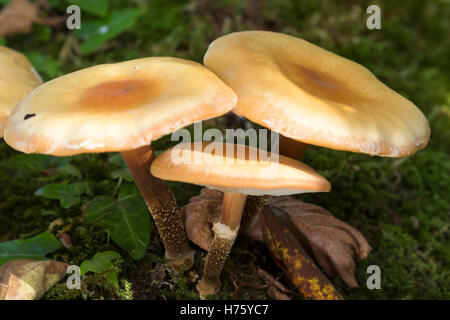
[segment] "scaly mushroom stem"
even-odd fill
[[[221,284],[220,279],[220,275],[224,265],[233,245],[239,229],[247,195],[239,193],[224,193],[223,205],[221,215],[219,222],[214,223],[213,229],[214,235],[210,250],[207,256],[204,268],[203,276],[197,285],[197,289],[200,295],[201,299],[205,299],[207,295],[213,294],[217,292]]]
[[[248,196],[244,207],[241,225],[241,230],[245,230],[259,213],[265,206],[269,204],[273,196],[269,195],[264,195],[262,196]]]
[[[151,146],[145,146],[133,150],[120,152],[131,173],[148,207],[157,227],[160,236],[164,244],[166,252],[166,257],[170,262],[172,268],[177,269],[183,265],[185,269],[189,269],[193,266],[194,260],[194,252],[189,246],[182,218],[177,206],[175,199],[166,182],[153,176],[150,171],[151,164],[155,158]]]

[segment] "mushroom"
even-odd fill
[[[112,64],[98,65],[57,78],[42,85],[25,98],[14,110],[9,118],[5,132],[5,141],[14,148],[26,153],[39,153],[60,156],[67,156],[85,153],[120,152],[126,163],[149,208],[166,249],[166,256],[174,267],[183,266],[188,269],[193,265],[194,253],[189,247],[182,219],[173,196],[167,184],[151,175],[149,169],[154,157],[150,142],[197,121],[219,116],[229,111],[235,105],[236,97],[232,90],[228,87],[211,72],[199,64],[185,60],[174,58],[151,57]]]
[[[279,154],[300,160],[308,145],[315,145],[335,149],[388,157],[402,157],[411,155],[427,145],[430,134],[429,123],[422,113],[413,103],[386,86],[367,69],[361,65],[332,53],[304,40],[279,33],[263,31],[247,31],[228,34],[213,41],[204,57],[204,64],[234,90],[239,99],[233,112],[279,133]],[[259,213],[267,202],[264,198],[252,199],[253,206],[248,205],[244,213],[245,220],[251,221],[254,215]]]
[[[25,96],[42,83],[42,80],[29,61],[23,54],[9,48],[0,45],[0,138],[2,138],[4,129],[9,115],[13,109]]]
[[[219,38],[211,43],[204,57],[204,64],[234,90],[238,97],[238,102],[233,112],[263,126],[280,133],[279,146],[279,154],[299,160],[309,144],[335,149],[388,157],[402,157],[411,155],[427,145],[430,134],[430,128],[426,118],[414,104],[382,83],[367,68],[301,39],[279,33],[262,31],[234,32]],[[267,202],[267,198],[252,199],[253,206],[248,205],[244,211],[245,220],[252,221],[253,216],[262,214],[262,209]]]
[[[219,220],[213,224],[214,237],[205,263],[203,277],[196,287],[202,299],[208,295],[216,293],[220,285],[220,274],[239,230],[242,215],[247,195],[285,195],[309,192],[327,192],[331,189],[329,182],[311,168],[300,162],[280,155],[277,163],[270,155],[264,158],[259,155],[258,149],[242,145],[236,145],[213,142],[206,143],[180,144],[162,153],[152,164],[151,171],[154,176],[166,180],[186,182],[206,186],[212,189],[220,190],[224,193],[222,209]]]
[[[388,157],[402,157],[411,155],[427,145],[430,134],[430,128],[426,118],[414,104],[382,83],[367,69],[361,65],[330,52],[304,40],[279,33],[263,31],[246,31],[232,33],[217,39],[211,43],[204,57],[204,64],[217,75],[237,93],[238,101],[233,112],[281,134],[280,141],[280,153],[297,159],[302,155],[308,144],[335,149]]]

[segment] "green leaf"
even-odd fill
[[[21,172],[26,171],[30,171],[30,173],[36,173],[47,168],[53,164],[58,158],[45,155],[37,154],[20,154],[12,157],[8,159],[8,168],[20,170]]]
[[[84,22],[82,28],[74,33],[79,37],[85,40],[81,46],[81,52],[86,55],[95,51],[99,48],[106,42],[119,35],[123,32],[132,28],[135,23],[144,12],[142,9],[128,9],[113,11],[109,17],[103,22],[96,21],[90,22]]]
[[[53,234],[47,233],[42,233],[30,239],[21,239],[10,241],[0,243],[0,265],[13,260],[22,259],[45,260],[45,256],[50,253],[53,252],[62,247],[61,243],[58,240]]]
[[[34,51],[27,54],[27,56],[40,75],[44,76],[49,79],[51,79],[62,75],[60,68],[59,62],[51,57],[50,55],[46,55],[39,52]]]
[[[86,12],[96,16],[103,17],[107,15],[109,8],[108,1],[106,0],[94,0],[96,1],[88,0],[70,0],[70,4],[78,5],[80,8],[82,12]]]
[[[119,287],[118,281],[118,277],[117,272],[113,271],[108,271],[101,274],[117,288]]]
[[[62,174],[65,176],[73,176],[79,179],[83,178],[82,177],[81,171],[76,167],[70,163],[68,162],[64,162],[66,163],[63,163],[57,167],[57,172]]]
[[[108,251],[104,252],[100,252],[95,255],[92,259],[83,261],[80,267],[80,272],[82,276],[88,272],[92,272],[96,273],[101,274],[108,280],[116,287],[118,287],[118,278],[116,269],[112,261],[114,260],[121,259],[121,255],[116,252],[112,251]]]
[[[133,180],[133,178],[128,168],[120,168],[122,169],[117,169],[112,171],[110,175],[112,179],[117,179],[121,178],[125,180],[125,181],[132,182]]]
[[[110,155],[108,159],[108,162],[117,166],[118,167],[123,168],[127,168],[127,166],[122,157],[120,153],[114,153]]]
[[[80,203],[81,199],[80,198],[81,194],[85,191],[86,187],[84,183],[80,182],[76,182],[71,184],[63,183],[55,183],[44,186],[37,190],[34,194],[45,198],[52,199],[60,200],[61,205],[65,210],[75,205]]]
[[[86,209],[86,218],[88,222],[99,225],[109,233],[113,241],[129,253],[134,259],[138,259],[142,258],[146,251],[150,240],[150,221],[148,209],[136,186],[128,183],[121,187],[117,201],[109,196],[99,196],[93,199],[88,205]]]
[[[100,252],[94,255],[93,259],[83,261],[80,267],[80,272],[82,276],[88,272],[101,273],[108,271],[114,270],[114,266],[111,262],[116,259],[122,259],[119,253],[112,251],[107,251],[105,252]]]

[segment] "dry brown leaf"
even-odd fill
[[[41,7],[48,8],[48,3],[44,0],[39,0],[34,3],[32,3],[26,0],[12,0],[10,4],[4,7],[0,14],[0,36],[5,37],[18,34],[26,34],[31,32],[33,23],[40,23],[52,26],[53,27],[59,26],[64,23],[65,19],[64,17],[55,17],[40,18],[39,16]]]
[[[183,207],[181,211],[185,222],[186,233],[189,239],[204,250],[209,251],[213,237],[212,227],[214,222],[215,222],[219,219],[222,206],[223,192],[218,191],[205,188],[201,190],[200,195],[191,198],[189,204]]]
[[[181,211],[184,219],[187,235],[189,239],[204,250],[209,251],[213,237],[212,227],[214,222],[218,222],[222,208],[223,193],[219,191],[206,188],[203,188],[198,196],[192,197],[187,205],[183,207]],[[241,224],[242,233],[247,236],[257,241],[264,242],[263,234],[257,214],[252,217],[250,215],[247,220],[243,217]],[[244,213],[248,211],[258,211],[262,209],[251,202],[259,197],[248,196]]]
[[[263,279],[268,286],[267,292],[269,296],[276,300],[291,300],[292,298],[292,294],[289,289],[267,272],[265,270],[258,268],[257,272],[259,276]]]
[[[164,284],[164,280],[166,276],[166,272],[165,265],[161,263],[157,263],[153,271],[150,275],[151,282],[151,286],[159,289]]]
[[[339,275],[350,288],[359,286],[354,276],[355,266],[355,261],[365,260],[372,249],[362,234],[356,229],[344,222],[336,218],[325,209],[315,205],[305,203],[288,196],[274,198],[271,203],[271,207],[278,217],[284,220],[289,230],[331,278]]]
[[[0,36],[6,37],[6,36],[18,34],[25,34],[30,32],[32,28],[33,23],[40,21],[38,16],[39,12],[39,7],[31,3],[26,0],[13,0],[9,5],[5,6],[3,10],[0,13]]]
[[[72,250],[72,248],[71,237],[66,233],[60,233],[58,236],[58,238],[61,243],[66,249],[71,250]]]
[[[36,300],[41,298],[45,293],[49,289],[63,278],[67,271],[68,264],[52,260],[41,261],[27,260],[15,260],[3,264],[0,268],[0,300]]]
[[[315,300],[341,300],[342,297],[327,277],[322,272],[307,253],[300,243],[288,229],[285,222],[276,214],[275,209],[271,206],[266,206],[259,214],[263,231],[266,246],[271,256],[276,263],[285,273],[296,287],[305,297]]]

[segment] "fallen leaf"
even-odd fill
[[[192,197],[187,205],[182,208],[181,212],[184,219],[187,235],[189,239],[204,250],[209,251],[211,247],[211,243],[213,238],[213,233],[212,229],[213,223],[219,219],[222,206],[223,193],[222,192],[206,188],[203,188],[198,196]]]
[[[181,209],[182,215],[184,219],[187,235],[189,239],[204,250],[209,251],[213,237],[212,227],[214,222],[218,222],[222,208],[223,193],[219,191],[206,188],[203,188],[198,196],[192,197],[189,203]],[[271,197],[249,196],[246,202],[240,228],[243,234],[248,236],[253,239],[263,242],[263,234],[259,224],[258,213],[268,202]]]
[[[321,271],[292,234],[282,220],[275,214],[272,206],[266,206],[259,214],[266,244],[270,254],[279,267],[284,271],[296,287],[305,297],[315,300],[342,300],[341,296],[326,276]]]
[[[57,226],[61,226],[65,223],[64,222],[61,218],[58,218],[54,220],[49,224],[49,226],[47,230],[47,232],[51,233],[55,228]]]
[[[0,300],[36,300],[41,298],[45,293],[48,290],[65,276],[68,264],[52,260],[43,261],[25,260],[15,260],[4,264],[0,268]]]
[[[330,212],[319,206],[302,202],[294,198],[288,196],[278,197],[273,199],[270,205],[274,213],[282,220],[286,223],[288,229],[306,250],[309,255],[311,255],[330,277],[333,278],[339,275],[349,288],[353,288],[358,286],[357,282],[354,276],[355,268],[355,261],[365,260],[372,249],[362,234],[357,230],[348,224],[334,217]]]
[[[150,277],[151,281],[150,285],[153,287],[160,289],[163,284],[164,284],[164,280],[166,276],[166,269],[164,264],[162,263],[157,263],[155,266],[154,270],[151,272]]]
[[[66,249],[70,250],[72,249],[72,245],[70,236],[66,233],[60,233],[58,236],[58,238],[61,243]]]
[[[290,300],[292,299],[290,290],[287,288],[280,282],[267,272],[265,270],[258,268],[257,272],[259,276],[263,279],[268,286],[267,292],[269,296],[276,300]]]
[[[13,0],[10,4],[4,7],[4,8],[0,13],[0,36],[5,37],[10,35],[21,34],[26,34],[30,32],[34,23],[39,21],[38,15],[39,13],[39,9],[37,5],[33,4],[26,0]]]
[[[49,8],[48,3],[44,0],[39,0],[33,3],[26,0],[12,0],[10,4],[4,7],[0,14],[0,37],[6,37],[12,35],[29,33],[32,29],[33,23],[39,23],[49,25],[53,27],[57,27],[63,24],[65,20],[65,17],[56,17],[58,16],[41,18],[40,16],[40,7]]]

